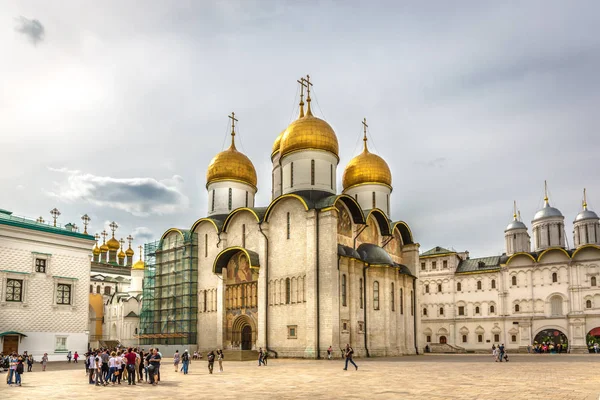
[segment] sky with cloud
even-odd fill
[[[512,202],[516,199],[526,225],[543,203],[543,180],[548,179],[551,203],[563,212],[570,239],[573,219],[581,207],[582,189],[587,187],[589,207],[600,212],[600,177],[598,173],[600,81],[600,5],[593,1],[458,1],[426,1],[413,4],[391,1],[271,1],[267,0],[148,2],[8,1],[0,3],[0,47],[5,55],[0,64],[0,207],[21,215],[50,219],[48,211],[56,206],[62,213],[60,221],[81,223],[80,216],[86,213],[92,218],[90,231],[102,231],[106,221],[118,221],[118,237],[136,236],[136,244],[157,238],[169,227],[189,227],[207,211],[205,172],[211,158],[228,145],[228,115],[234,110],[239,120],[238,148],[251,158],[259,175],[257,205],[267,205],[270,199],[270,150],[275,137],[295,118],[298,98],[297,79],[309,73],[314,84],[315,113],[332,124],[340,143],[339,184],[346,163],[359,152],[363,116],[369,121],[370,148],[387,160],[393,173],[392,218],[407,221],[423,251],[437,245],[470,251],[473,256],[501,254],[504,246],[503,230],[512,218]]]

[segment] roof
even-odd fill
[[[130,311],[125,317],[126,318],[136,318],[140,317],[133,311]]]
[[[389,254],[382,248],[374,244],[367,243],[363,243],[357,248],[357,252],[360,256],[362,260],[369,264],[378,265],[395,265]]]
[[[44,232],[56,234],[94,241],[95,240],[92,235],[80,233],[72,230],[72,225],[69,224],[63,228],[59,223],[55,226],[52,224],[44,222],[38,222],[35,220],[13,215],[11,211],[0,209],[0,225],[12,226],[20,228],[29,229]]]
[[[497,270],[500,268],[501,260],[502,256],[490,256],[492,257],[473,258],[471,259],[461,260],[456,270],[456,274],[463,273],[468,273],[487,272],[493,270]]]
[[[420,257],[426,256],[430,256],[447,254],[456,253],[456,251],[447,249],[439,246],[437,246],[421,254]]]

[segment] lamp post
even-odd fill
[[[84,226],[84,230],[83,234],[88,234],[87,229],[87,227],[91,219],[87,214],[84,214],[81,218],[81,219],[83,222]]]
[[[54,221],[53,226],[56,227],[56,222],[57,218],[61,215],[60,211],[56,208],[55,208],[51,210],[50,213],[53,218]]]

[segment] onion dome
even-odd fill
[[[132,269],[140,270],[144,270],[145,268],[145,263],[140,259],[135,263],[133,264]]]
[[[377,155],[369,152],[367,145],[366,126],[365,124],[364,144],[364,148],[362,153],[351,160],[346,167],[343,174],[342,183],[344,190],[357,185],[366,184],[382,184],[391,187],[392,181],[392,176],[388,165],[384,159]]]
[[[112,238],[108,240],[107,245],[109,250],[114,251],[118,250],[120,247],[120,243],[113,236]]]
[[[101,253],[105,253],[109,251],[109,246],[105,243],[103,243],[100,247],[100,249]]]
[[[99,255],[101,252],[100,248],[98,247],[97,242],[93,249],[93,254],[95,255]]]
[[[305,116],[304,111],[303,92],[301,93],[300,112],[299,118],[291,123],[285,131],[280,140],[280,149],[281,157],[293,152],[303,150],[319,150],[331,152],[339,159],[339,147],[337,137],[331,126],[325,121],[317,117],[313,116],[310,105],[311,101],[310,94],[310,83],[307,76],[307,80],[303,80],[302,91],[305,84],[307,88],[307,111]]]
[[[135,253],[134,254],[134,250],[130,247],[125,251],[125,255],[128,257],[133,257]]]
[[[117,256],[119,259],[123,259],[127,256],[126,255],[122,250],[121,248],[121,250],[118,254]]]
[[[514,201],[514,206],[513,221],[511,221],[508,225],[505,230],[505,232],[512,230],[519,229],[527,229],[526,225],[520,220],[520,211],[518,212],[517,210],[516,201]]]
[[[286,130],[283,130],[277,137],[273,145],[272,150],[271,158],[273,158],[275,154],[279,152],[280,150],[280,146],[281,140]]]
[[[550,206],[548,197],[547,188],[547,184],[545,180],[545,191],[544,204],[543,208],[536,212],[534,217],[533,222],[543,219],[553,217],[563,217],[562,213],[557,209]]]
[[[213,182],[230,180],[243,182],[256,188],[257,182],[257,176],[254,166],[248,157],[236,149],[234,139],[235,135],[234,126],[233,124],[231,133],[232,139],[230,147],[226,150],[219,153],[212,159],[208,167],[206,178],[207,182],[207,186]],[[235,116],[232,112],[232,118]]]
[[[582,211],[577,215],[574,222],[576,222],[593,219],[593,220],[597,220],[599,219],[598,215],[594,212],[588,209],[587,201],[586,196],[586,191],[584,188],[584,196],[582,205],[583,207]]]

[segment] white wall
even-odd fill
[[[352,187],[344,191],[344,193],[354,197],[360,205],[363,210],[373,209],[373,193],[375,193],[375,207],[380,209],[390,217],[391,211],[391,189],[385,185],[373,184],[366,184]]]
[[[283,194],[304,190],[321,190],[335,194],[337,185],[336,180],[336,171],[338,160],[334,154],[324,151],[306,150],[292,153],[285,156],[281,162],[283,171]],[[311,184],[311,160],[315,161],[314,185]],[[293,162],[293,186],[291,177],[292,165]]]
[[[254,207],[255,196],[256,190],[251,186],[242,182],[230,181],[218,181],[208,185],[207,193],[208,197],[208,216],[223,214],[229,214],[231,211],[241,207]],[[231,189],[232,197],[231,207],[229,207],[229,189]],[[213,195],[214,197],[214,210],[213,207]]]

